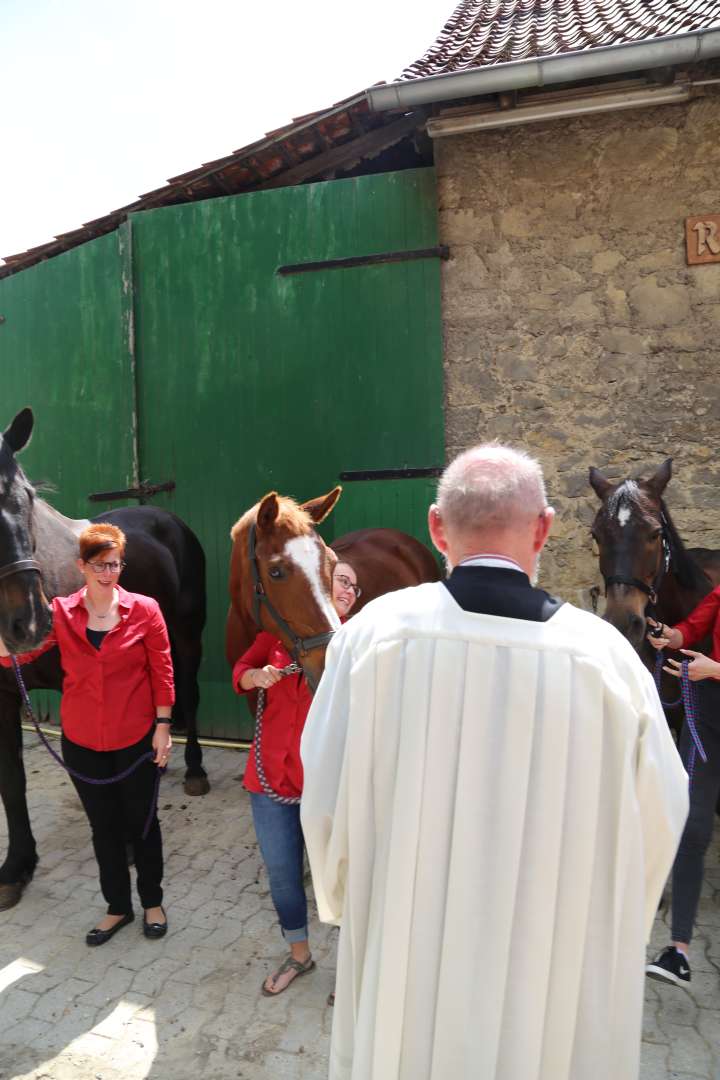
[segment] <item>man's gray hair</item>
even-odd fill
[[[540,464],[523,451],[496,444],[487,444],[474,447],[461,454],[447,466],[438,484],[437,504],[443,519],[448,526],[464,533],[507,528],[525,522],[539,515],[547,504],[544,480]]]

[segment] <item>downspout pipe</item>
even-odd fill
[[[365,91],[371,110],[410,109],[443,101],[523,89],[534,88],[662,67],[692,64],[720,56],[720,26],[691,32],[629,43],[595,48],[412,79],[373,87]]]

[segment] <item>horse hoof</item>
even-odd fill
[[[193,777],[187,777],[184,782],[184,792],[189,796],[204,796],[210,791],[210,785],[206,776],[195,776]]]
[[[8,884],[0,884],[0,911],[8,910],[16,905],[21,898],[25,883],[19,882]]]

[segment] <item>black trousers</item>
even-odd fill
[[[673,868],[672,883],[672,941],[690,942],[697,913],[703,878],[705,854],[711,840],[720,787],[720,682],[708,679],[696,683],[699,717],[696,727],[707,756],[706,764],[696,752],[690,791],[690,810]],[[692,740],[686,723],[681,734],[679,749],[683,761],[688,768]]]
[[[97,786],[72,778],[91,826],[94,849],[99,868],[101,890],[108,905],[108,914],[123,915],[132,911],[131,885],[126,846],[128,839],[133,845],[139,897],[143,908],[157,907],[162,903],[163,852],[159,821],[155,812],[145,841],[142,836],[154,793],[157,769],[151,760],[140,765],[128,778],[116,783]],[[152,748],[152,728],[143,739],[129,747],[112,751],[96,751],[79,746],[62,735],[62,749],[64,761],[75,770],[95,779],[108,778],[121,772]]]

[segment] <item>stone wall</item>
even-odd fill
[[[588,532],[597,501],[587,482],[588,467],[595,464],[613,478],[649,473],[669,455],[674,458],[674,477],[667,491],[668,504],[684,538],[691,544],[720,548],[720,265],[686,266],[684,217],[720,211],[720,96],[706,96],[689,104],[664,106],[441,139],[436,142],[441,241],[451,246],[451,258],[443,267],[447,441],[449,456],[479,441],[497,439],[526,448],[544,463],[550,499],[558,511],[558,522],[543,565],[542,584],[580,603],[599,578]]]

